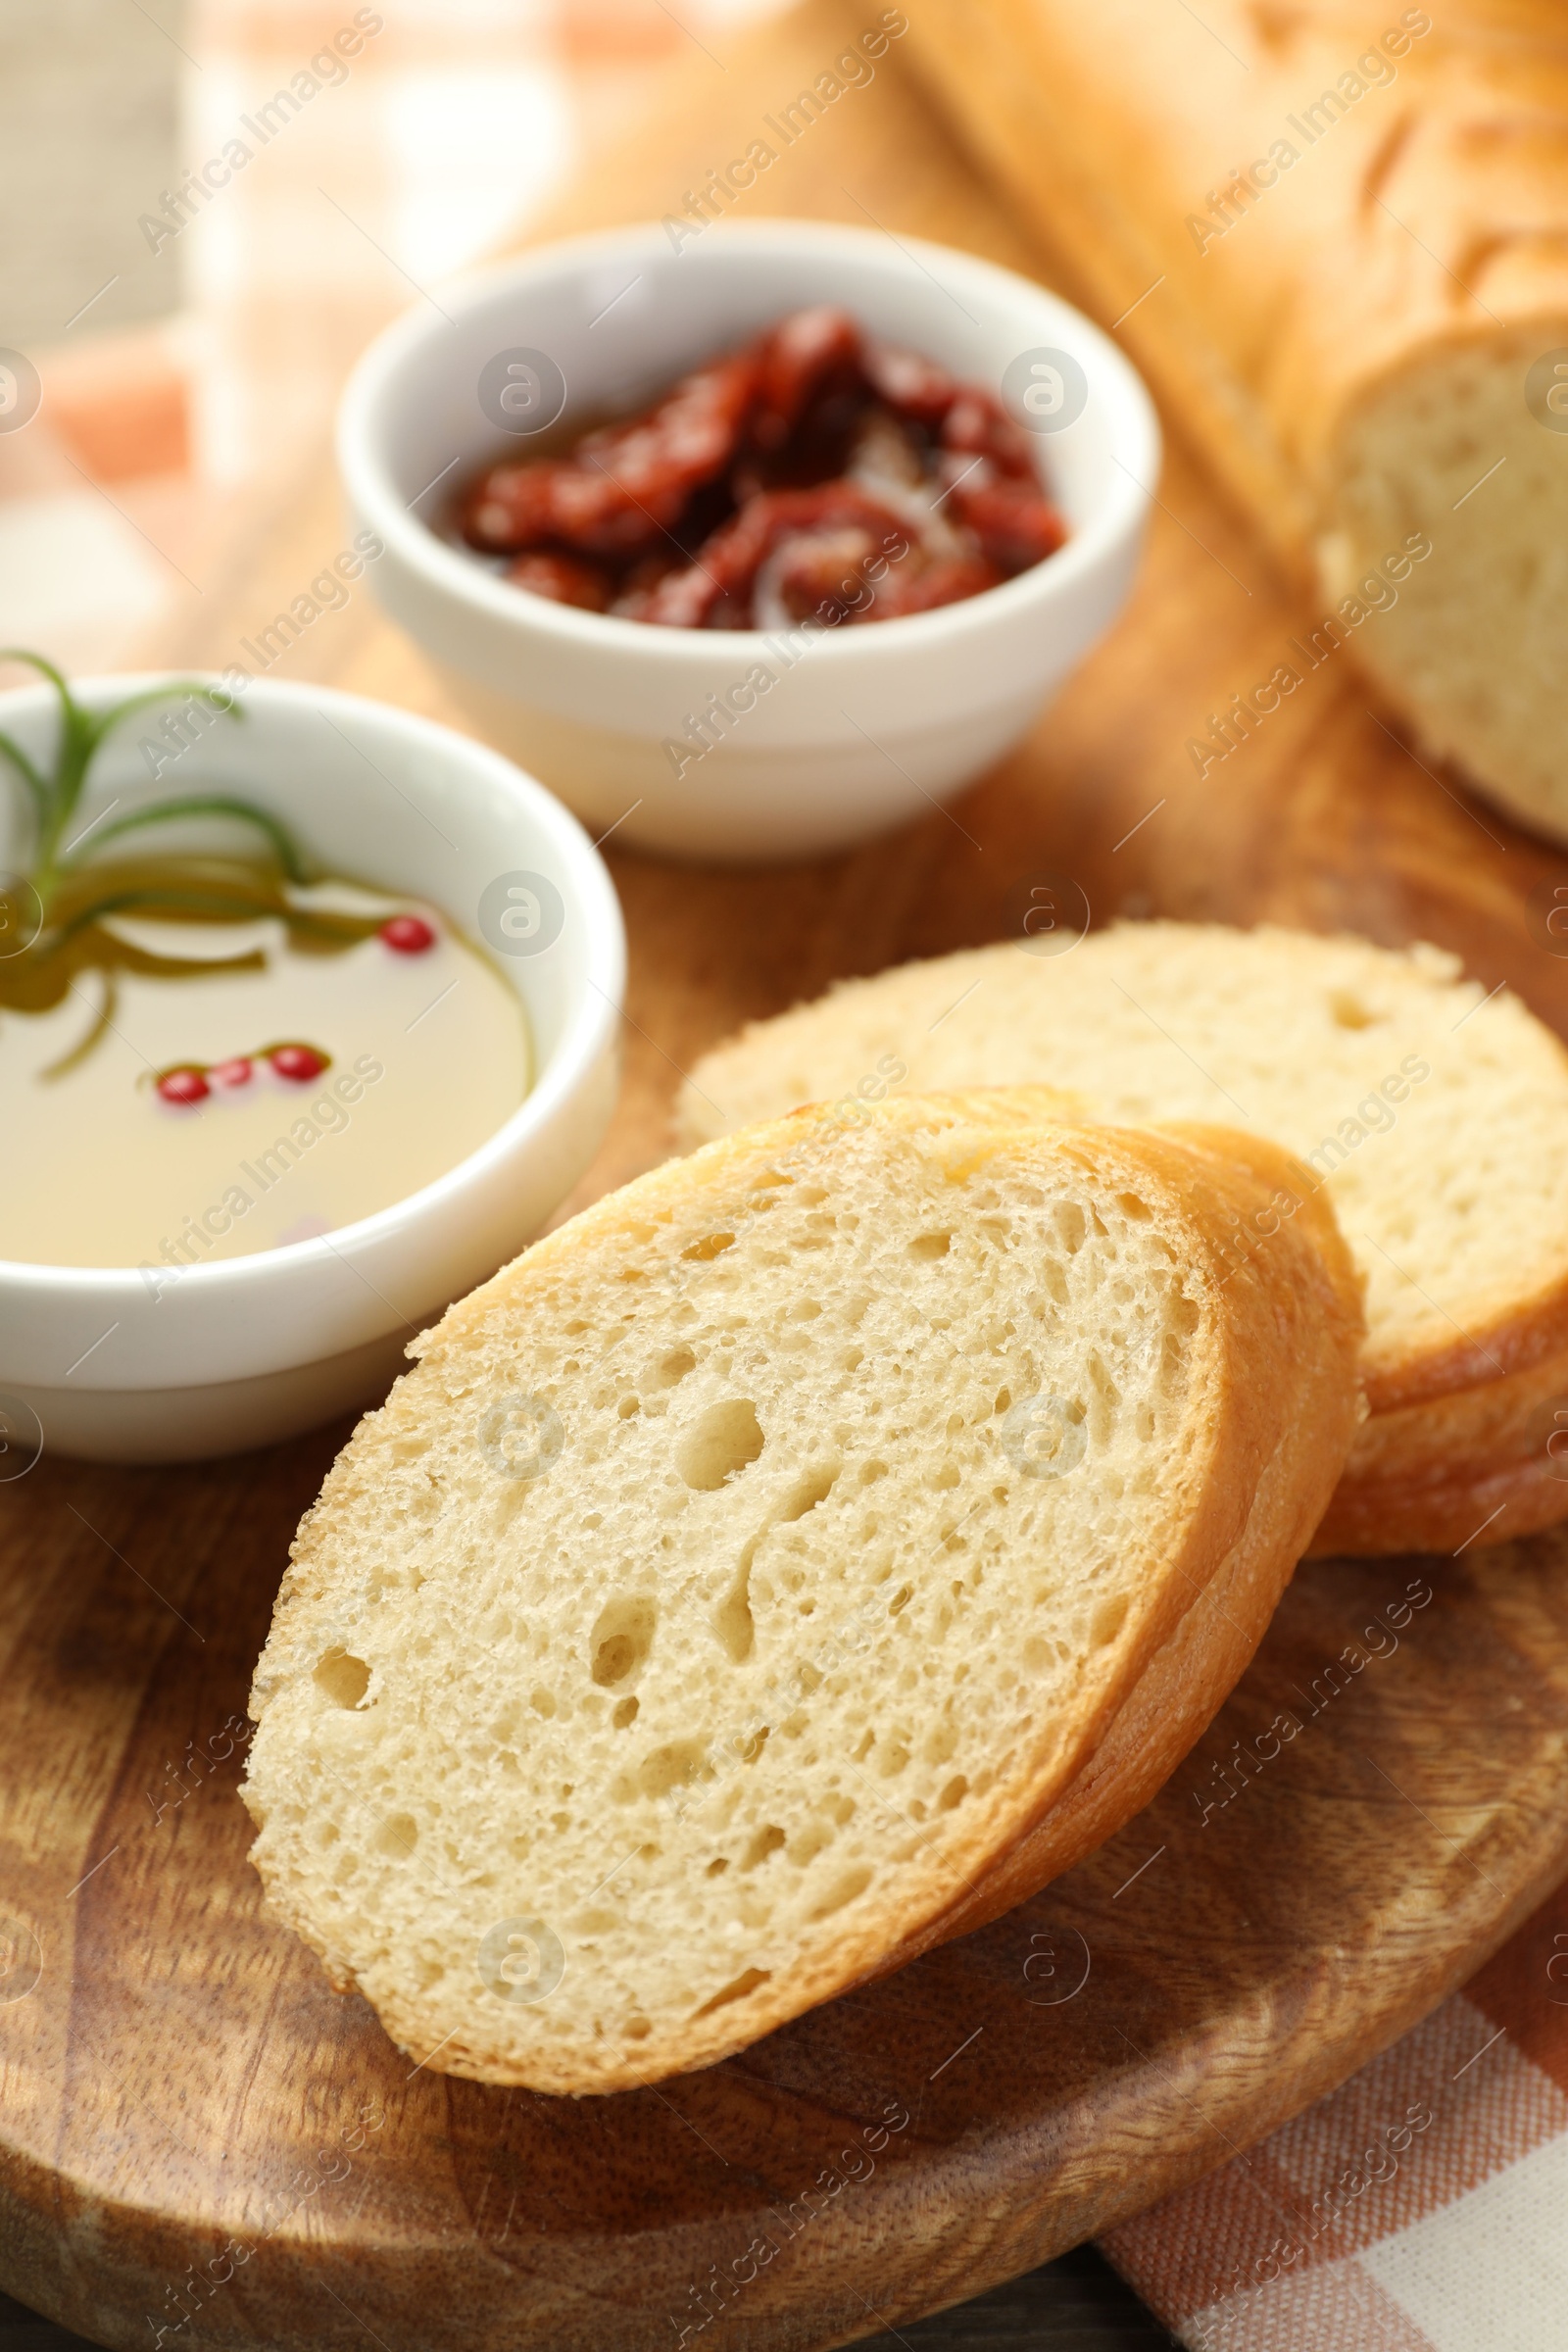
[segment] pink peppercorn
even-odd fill
[[[156,1083],[156,1090],[161,1098],[170,1103],[184,1106],[193,1105],[206,1098],[210,1091],[206,1076],[196,1066],[183,1066],[162,1073]]]
[[[273,1068],[278,1076],[295,1083],[308,1083],[318,1077],[326,1067],[326,1058],[309,1045],[285,1044],[273,1049],[270,1056]]]
[[[379,935],[389,948],[402,955],[421,955],[435,944],[436,933],[429,923],[417,915],[402,914],[390,918],[381,926]]]
[[[234,1089],[249,1083],[253,1074],[253,1063],[249,1057],[241,1055],[223,1061],[209,1070],[208,1077],[214,1084],[226,1089]]]

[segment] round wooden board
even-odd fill
[[[1306,1566],[1233,1701],[1156,1802],[1089,1863],[1009,1917],[699,2075],[609,2099],[568,2102],[448,2080],[393,2046],[362,2000],[334,1995],[314,1956],[263,1915],[237,1782],[247,1686],[292,1529],[343,1433],[176,1475],[49,1464],[3,1491],[5,1893],[14,1957],[0,2013],[0,2270],[11,2292],[111,2346],[383,2346],[386,2352],[518,2352],[525,2346],[664,2352],[710,2324],[757,2352],[832,2344],[936,2308],[1034,2265],[1215,2164],[1337,2081],[1435,2004],[1531,1908],[1568,1862],[1568,1544],[1554,1539],[1457,1559]],[[1223,1770],[1237,1739],[1254,1754],[1249,1776]]]
[[[716,2267],[748,2348],[826,2346],[976,2292],[1149,2204],[1336,2082],[1460,1982],[1568,1864],[1568,1547],[1555,1539],[1445,1563],[1317,1564],[1302,1570],[1242,1690],[1152,1808],[1034,1904],[699,2076],[583,2104],[451,2081],[391,2045],[363,2000],[335,1997],[312,1954],[263,1916],[237,1782],[247,1685],[293,1527],[342,1431],[286,1449],[175,1474],[43,1465],[6,1491],[0,1619],[5,1625],[5,1896],[15,1956],[0,2016],[0,2240],[6,2288],[107,2345],[347,2345],[367,2337],[393,2352],[572,2346],[662,2352],[700,2328]],[[1277,1753],[1240,1780],[1221,1771],[1236,1739]],[[1301,1727],[1287,1741],[1266,1735],[1281,1711]]]
[[[112,2346],[677,2349],[702,2335],[755,2352],[842,2342],[980,2290],[1104,2228],[1243,2148],[1370,2057],[1469,1974],[1568,1867],[1568,1544],[1300,1570],[1252,1671],[1156,1804],[1088,1864],[993,1928],[807,2018],[734,2062],[653,2089],[578,2105],[449,2081],[391,2046],[363,2002],[333,1996],[313,1957],[263,1918],[236,1794],[246,1691],[293,1530],[345,1432],[189,1472],[86,1471],[46,1458],[0,1495],[0,2287]],[[1197,781],[1186,739],[1273,663],[1305,615],[1190,465],[1174,432],[1147,565],[1131,610],[1020,755],[952,811],[831,864],[737,877],[614,857],[632,946],[625,1096],[612,1133],[572,1206],[661,1156],[677,1075],[717,1035],[850,972],[1002,936],[1043,875],[1081,891],[1096,918],[1151,913],[1437,939],[1568,1031],[1568,965],[1539,909],[1568,865],[1423,766],[1376,715],[1348,660],[1325,666],[1241,753]],[[1071,283],[984,193],[892,56],[768,175],[755,209],[873,219]],[[561,227],[657,216],[834,54],[850,19],[813,0],[715,67],[584,182]],[[324,471],[233,548],[164,650],[172,662],[220,666],[339,541],[338,491]],[[451,717],[418,656],[361,600],[301,642],[288,670]],[[1221,1805],[1225,1759],[1286,1712],[1302,1728]]]

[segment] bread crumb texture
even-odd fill
[[[701,1060],[681,1100],[682,1132],[692,1141],[808,1102],[846,1099],[890,1055],[906,1065],[909,1088],[1048,1084],[1071,1094],[1088,1119],[1219,1121],[1284,1145],[1325,1185],[1366,1287],[1367,1370],[1374,1407],[1411,1399],[1377,1388],[1420,1379],[1421,1359],[1448,1357],[1536,1309],[1558,1308],[1568,1277],[1568,1058],[1558,1041],[1506,990],[1489,998],[1452,956],[1427,944],[1392,952],[1352,938],[1156,921],[992,946],[840,984],[819,1001],[751,1027]],[[1472,1350],[1459,1369],[1466,1383],[1497,1371]]]
[[[1350,407],[1331,457],[1331,520],[1319,553],[1324,584],[1336,604],[1371,583],[1372,617],[1352,632],[1357,656],[1413,722],[1424,750],[1459,760],[1503,807],[1562,839],[1568,838],[1568,733],[1564,726],[1563,644],[1568,618],[1568,443],[1535,383],[1543,357],[1566,338],[1538,319],[1529,326],[1425,349]],[[1378,576],[1390,557],[1425,532],[1432,552],[1392,588]]]
[[[248,1801],[260,1830],[254,1852],[274,1907],[370,1999],[395,2036],[440,2069],[564,2090],[613,2088],[713,2059],[865,1974],[963,1892],[1080,1766],[1101,1722],[1206,1575],[1176,1577],[1222,1434],[1215,1399],[1227,1388],[1225,1266],[1170,1174],[1176,1147],[1096,1130],[991,1131],[906,1105],[851,1130],[798,1118],[666,1165],[573,1221],[451,1311],[385,1407],[363,1423],[304,1526],[256,1680]]]

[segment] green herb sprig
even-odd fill
[[[176,680],[133,694],[96,715],[84,710],[56,665],[32,652],[0,648],[0,659],[27,662],[52,683],[60,704],[60,729],[51,765],[39,766],[11,736],[0,730],[0,751],[29,795],[33,823],[32,859],[26,874],[0,886],[0,947],[15,939],[24,944],[0,955],[0,1005],[30,1014],[53,1009],[74,992],[78,977],[94,971],[102,984],[95,1016],[82,1041],[44,1074],[58,1076],[81,1062],[112,1025],[122,972],[172,981],[264,969],[266,956],[259,948],[226,957],[163,956],[130,943],[109,926],[117,914],[194,924],[244,923],[270,916],[284,922],[292,947],[307,953],[339,954],[378,930],[385,916],[348,914],[300,904],[292,894],[317,878],[293,834],[271,813],[241,795],[200,791],[153,803],[91,828],[91,844],[78,855],[65,839],[82,798],[94,759],[107,737],[135,711],[178,698],[201,701],[221,716],[238,720],[244,715],[232,700],[196,681]],[[189,852],[103,858],[106,845],[162,824],[198,816],[232,818],[261,838],[261,854],[250,857]]]

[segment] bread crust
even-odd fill
[[[1363,1355],[1362,1376],[1366,1409],[1331,1502],[1307,1548],[1309,1556],[1389,1556],[1414,1550],[1456,1551],[1484,1534],[1493,1543],[1538,1534],[1568,1517],[1568,1282],[1544,1286],[1537,1298],[1477,1334],[1382,1372]],[[1343,1244],[1320,1184],[1302,1200],[1319,1248]],[[1247,1162],[1252,1140],[1240,1131],[1218,1131],[1220,1154]],[[1205,1131],[1173,1123],[1162,1130],[1202,1148]],[[1052,1116],[1074,1116],[1074,1098],[1057,1094]],[[1270,1185],[1269,1163],[1260,1157],[1252,1168],[1265,1193]],[[1316,1182],[1297,1161],[1298,1181]],[[1026,1108],[1030,1090],[1020,1089],[1019,1104]]]
[[[1420,1405],[1375,1415],[1362,1426],[1327,1514],[1312,1543],[1312,1553],[1365,1556],[1419,1549],[1454,1551],[1482,1536],[1491,1544],[1541,1532],[1568,1517],[1568,1355],[1567,1351],[1512,1374]]]
[[[1378,1557],[1402,1552],[1460,1553],[1476,1543],[1486,1546],[1514,1541],[1557,1527],[1566,1516],[1561,1465],[1531,1461],[1504,1465],[1467,1484],[1445,1481],[1386,1485],[1337,1494],[1309,1547],[1308,1556]],[[1396,1545],[1388,1537],[1396,1527],[1405,1540]]]
[[[909,47],[937,97],[1083,282],[1216,470],[1296,575],[1311,577],[1348,416],[1438,353],[1528,335],[1542,352],[1568,340],[1568,49],[1551,0],[1512,0],[1503,31],[1496,8],[1476,0],[1376,19],[1338,0],[1298,0],[1288,11],[1218,0],[1201,20],[1122,0],[1084,9],[1071,0],[926,0],[910,21]],[[1224,177],[1257,157],[1269,165],[1254,182]],[[1309,171],[1310,205],[1289,186]],[[1370,76],[1354,73],[1361,55],[1380,56]],[[1295,164],[1270,152],[1278,143],[1297,149]],[[1335,104],[1303,118],[1321,91]]]
[[[1406,1354],[1394,1364],[1369,1360],[1364,1371],[1368,1407],[1375,1421],[1392,1420],[1411,1408],[1438,1407],[1479,1396],[1486,1388],[1502,1387],[1514,1379],[1540,1380],[1568,1352],[1568,1275],[1548,1282],[1476,1329]],[[1433,1422],[1435,1443],[1442,1424],[1441,1412]]]
[[[537,2038],[525,2047],[466,2018],[426,2060],[442,2072],[575,2094],[620,2089],[717,2061],[868,1975],[881,1973],[1010,1907],[1087,1852],[1150,1797],[1212,1717],[1250,1658],[1332,1491],[1359,1417],[1360,1290],[1349,1256],[1326,1208],[1286,1225],[1250,1253],[1236,1250],[1235,1228],[1301,1172],[1288,1154],[1247,1138],[1230,1157],[1223,1133],[1045,1127],[1025,1089],[999,1098],[908,1099],[876,1107],[877,1123],[928,1137],[954,1167],[979,1165],[996,1151],[1067,1161],[1109,1186],[1133,1185],[1189,1247],[1188,1291],[1204,1302],[1200,1440],[1177,1478],[1182,1510],[1166,1550],[1135,1581],[1124,1623],[1086,1667],[1073,1720],[1041,1728],[1038,1749],[964,1812],[962,1837],[904,1863],[871,1918],[855,1919],[789,1976],[627,2048],[562,2049]],[[780,1154],[816,1145],[827,1122],[810,1109],[734,1136],[659,1169],[585,1211],[455,1308],[420,1345],[423,1362],[359,1429],[302,1528],[251,1702],[260,1724],[245,1794],[263,1832],[255,1855],[273,1911],[330,1959],[285,1864],[267,1839],[268,1714],[294,1680],[310,1673],[330,1610],[335,1537],[374,1496],[378,1452],[462,1384],[466,1347],[491,1317],[523,1313],[540,1278],[594,1239],[616,1238],[634,1253],[663,1207],[710,1207]],[[447,2026],[400,1986],[363,1985],[391,2034],[421,2056]],[[339,1955],[338,1981],[356,1981]]]
[[[1149,1803],[1197,1741],[1250,1662],[1309,1536],[1301,1518],[1314,1460],[1334,1459],[1344,1439],[1348,1404],[1352,1429],[1361,1415],[1360,1397],[1346,1388],[1343,1338],[1360,1322],[1360,1282],[1330,1207],[1319,1198],[1308,1203],[1286,1268],[1272,1259],[1239,1345],[1258,1379],[1260,1411],[1243,1440],[1243,1462],[1229,1475],[1250,1485],[1251,1502],[1234,1539],[1201,1582],[1192,1578],[1184,1603],[1114,1707],[1106,1712],[1079,1766],[984,1881],[888,1959],[889,1970],[1011,1909],[1093,1851]],[[1204,1214],[1247,1219],[1305,1174],[1292,1154],[1237,1131],[1183,1125],[1151,1132],[1202,1155],[1212,1176]],[[1289,1382],[1293,1360],[1301,1378],[1294,1411],[1282,1431],[1261,1395]],[[1282,1298],[1274,1286],[1281,1276],[1295,1288]]]

